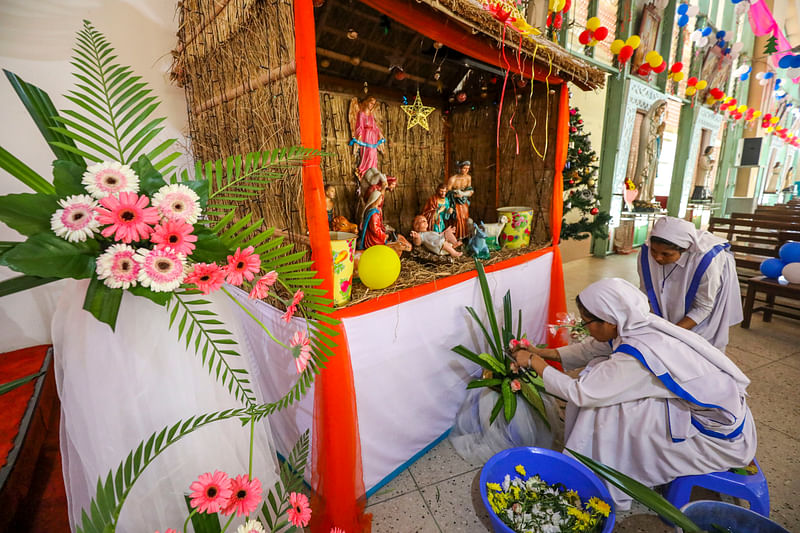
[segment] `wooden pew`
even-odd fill
[[[778,256],[779,249],[785,240],[793,240],[793,236],[800,232],[800,222],[766,219],[754,215],[748,216],[742,216],[729,218],[713,217],[710,221],[709,232],[725,237],[731,244],[731,250],[736,261],[737,271],[741,282],[760,273],[760,264],[765,259]]]

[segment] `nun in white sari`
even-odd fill
[[[697,230],[691,222],[672,217],[663,217],[655,223],[647,243],[641,247],[638,265],[641,289],[647,296],[652,312],[679,326],[693,331],[706,339],[723,352],[728,344],[730,327],[743,320],[741,297],[734,257],[730,252],[730,242],[705,231]]]
[[[750,381],[725,355],[704,339],[651,313],[645,296],[630,283],[616,278],[596,282],[580,293],[578,302],[582,317],[592,337],[582,343],[556,349],[534,349],[516,352],[517,364],[532,368],[541,375],[547,392],[567,400],[565,436],[566,447],[606,464],[651,487],[669,482],[679,476],[701,474],[749,465],[755,455],[757,442],[755,425],[746,402],[745,388]],[[547,364],[542,357],[561,361],[566,370],[587,366],[576,380]],[[630,508],[631,498],[613,487],[608,486],[618,510]]]

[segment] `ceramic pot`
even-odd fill
[[[499,244],[505,248],[515,249],[528,246],[530,242],[530,235],[533,211],[530,207],[513,206],[511,207],[503,207],[497,209],[498,217],[506,216],[508,220],[498,238]]]

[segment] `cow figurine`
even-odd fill
[[[467,245],[467,250],[470,256],[480,259],[489,259],[490,257],[489,249],[486,243],[486,233],[478,225],[473,223],[473,235],[469,239]]]
[[[481,226],[486,235],[486,242],[489,249],[495,251],[501,249],[498,238],[509,219],[505,216],[501,216],[497,223],[491,223],[487,224],[482,222]]]
[[[358,228],[356,224],[350,222],[343,216],[337,216],[333,218],[332,225],[332,230],[338,232],[346,232],[351,233],[358,234]]]

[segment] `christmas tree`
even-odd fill
[[[582,240],[592,236],[596,238],[608,238],[608,223],[611,218],[609,213],[599,211],[599,198],[596,193],[597,181],[597,156],[591,145],[588,133],[584,132],[584,125],[577,108],[570,108],[570,139],[566,164],[563,172],[564,208],[564,220],[562,224],[561,240],[569,239]]]
[[[777,40],[775,35],[771,35],[767,42],[765,46],[764,53],[766,55],[773,54],[777,52]]]

